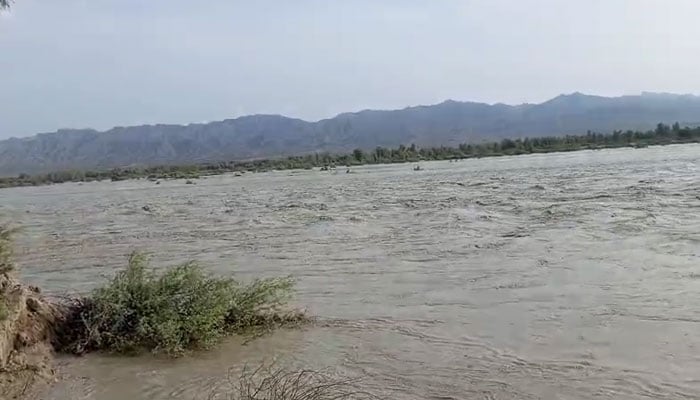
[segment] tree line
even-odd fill
[[[214,175],[232,172],[239,173],[276,170],[348,167],[357,165],[413,162],[435,160],[459,159],[528,154],[625,147],[645,147],[651,145],[662,145],[680,143],[700,143],[700,127],[682,127],[677,123],[670,125],[659,123],[655,129],[647,131],[617,130],[607,134],[588,132],[584,135],[553,136],[511,139],[480,143],[465,143],[455,147],[446,146],[425,148],[419,147],[414,144],[408,146],[402,145],[396,148],[377,147],[373,150],[356,149],[348,154],[317,153],[284,158],[243,161],[234,161],[188,165],[166,165],[147,167],[116,168],[108,170],[87,171],[79,170],[61,171],[35,175],[21,174],[15,177],[0,178],[0,188],[20,186],[33,186],[69,182],[86,182],[108,180],[116,181],[145,178],[156,181],[163,179],[195,179],[205,175]]]

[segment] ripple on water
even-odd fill
[[[697,306],[700,227],[698,170],[700,145],[689,145],[472,160],[458,163],[425,162],[425,173],[415,174],[409,165],[354,167],[356,173],[335,175],[316,172],[250,174],[213,177],[191,185],[166,181],[157,186],[145,181],[67,185],[3,190],[0,211],[25,228],[17,246],[24,278],[50,292],[88,291],[125,264],[126,255],[134,249],[149,250],[157,266],[199,258],[218,273],[236,272],[241,279],[284,274],[298,278],[298,303],[319,317],[320,323],[297,331],[282,331],[245,343],[235,337],[211,351],[175,360],[119,358],[96,355],[65,361],[61,369],[66,378],[46,392],[46,399],[205,398],[212,390],[226,384],[241,366],[276,357],[290,367],[329,368],[340,376],[363,377],[363,387],[388,398],[581,399],[700,399],[700,338],[697,334],[700,315]]]

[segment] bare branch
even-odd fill
[[[272,365],[261,364],[255,368],[251,369],[246,365],[235,383],[235,379],[228,379],[231,384],[227,387],[218,389],[226,392],[221,394],[228,400],[339,400],[362,399],[377,399],[377,397],[359,389],[358,380],[339,377],[318,371],[307,369],[292,371],[276,368]],[[214,399],[216,394],[212,393],[209,398]]]

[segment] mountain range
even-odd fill
[[[640,95],[613,97],[592,96],[579,93],[558,96],[544,103],[514,105],[448,101],[435,105],[410,107],[399,110],[370,110],[341,114],[331,118],[313,122],[276,115],[255,115],[202,124],[174,125],[161,124],[114,128],[104,132],[88,129],[65,129],[24,138],[13,138],[0,141],[0,175],[7,176],[23,173],[36,173],[72,169],[103,169],[139,165],[182,164],[264,158],[319,152],[346,152],[356,148],[371,149],[377,146],[394,147],[401,145],[436,146],[524,137],[560,135],[585,133],[589,130],[604,133],[619,129],[648,130],[660,122],[693,126],[700,125],[700,96],[645,92]]]

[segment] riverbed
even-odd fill
[[[224,388],[241,367],[275,359],[284,366],[322,369],[345,377],[362,378],[362,388],[390,399],[700,399],[700,145],[675,145],[640,149],[620,149],[420,163],[421,171],[408,164],[369,166],[333,171],[281,171],[257,174],[211,176],[186,185],[185,181],[148,181],[102,182],[0,190],[0,215],[23,227],[16,247],[23,278],[50,293],[83,293],[108,280],[134,250],[147,252],[157,268],[195,259],[214,273],[246,279],[290,274],[298,281],[295,303],[319,319],[304,329],[284,330],[250,341],[234,337],[213,350],[173,360],[150,357],[125,358],[100,355],[60,359],[59,381],[39,396],[48,399],[203,399]]]

